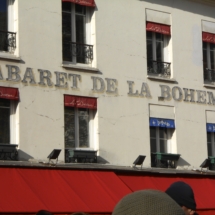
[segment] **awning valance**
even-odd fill
[[[207,122],[206,127],[207,132],[215,132],[215,124],[209,123],[208,124]]]
[[[64,95],[64,104],[66,107],[70,107],[85,108],[92,109],[96,110],[97,108],[97,99],[95,98],[88,97],[84,97],[68,95]]]
[[[175,128],[175,125],[174,120],[168,119],[154,118],[150,118],[150,126],[153,127],[162,127],[171,128]]]
[[[93,0],[62,0],[62,2],[69,2],[81,5],[85,6],[94,7],[95,7],[95,1]]]
[[[202,38],[203,42],[214,43],[215,45],[215,34],[210,33],[206,32],[202,32]]]
[[[19,93],[18,88],[2,87],[0,87],[0,98],[12,100],[19,100]]]
[[[171,32],[170,27],[171,26],[162,24],[150,22],[146,22],[146,30],[149,31],[150,31],[163,34],[166,35],[171,35]]]

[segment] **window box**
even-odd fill
[[[154,152],[156,153],[151,153],[151,163],[152,167],[169,168],[176,168],[176,163],[178,160],[180,156],[180,154],[176,154],[166,153]]]
[[[65,159],[66,163],[97,163],[97,151],[90,150],[86,150],[70,149],[66,149],[65,152],[65,157],[66,157]]]
[[[0,160],[12,160],[17,161],[18,159],[18,155],[17,146],[19,145],[15,144],[0,144]]]

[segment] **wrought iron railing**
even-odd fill
[[[215,70],[210,69],[206,68],[204,70],[204,81],[207,82],[215,82]]]
[[[92,62],[93,58],[93,45],[81,44],[73,42],[68,41],[64,41],[63,44],[63,60],[65,61],[69,61],[77,63],[81,63],[88,64]]]
[[[15,51],[16,45],[16,33],[4,31],[0,31],[0,51],[4,51],[12,53]]]
[[[171,63],[155,61],[147,61],[147,69],[148,75],[154,75],[166,78],[170,78],[171,76],[171,66],[170,68]]]

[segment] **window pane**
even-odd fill
[[[207,132],[207,142],[211,142],[211,133],[209,132]]]
[[[71,8],[72,4],[69,2],[62,2],[62,11],[64,11],[71,12]]]
[[[152,36],[152,32],[147,32],[147,62],[150,63],[153,59],[153,51]]]
[[[63,44],[63,60],[66,61],[72,61],[71,42],[72,40],[72,26],[71,17],[71,13],[62,12],[62,24]]]
[[[0,99],[1,106],[0,109],[0,143],[9,144],[10,142],[10,106],[7,105],[11,102],[8,100]]]
[[[0,99],[0,107],[6,107],[10,108],[10,100],[6,99]]]
[[[157,152],[156,143],[156,139],[154,138],[150,138],[150,142],[151,152]]]
[[[213,69],[214,71],[215,67],[215,44],[212,44],[211,42],[210,47],[210,51],[211,65],[211,69]]]
[[[88,109],[79,109],[79,118],[78,116],[79,120],[79,147],[89,147],[89,113]]]
[[[204,69],[208,68],[207,61],[207,50],[204,46],[203,51],[203,67]],[[205,43],[206,42],[202,43],[205,44]]]
[[[7,31],[7,0],[0,0],[0,30],[5,31]]]
[[[167,153],[167,140],[160,139],[160,152],[163,153]]]
[[[84,6],[76,4],[75,6],[76,14],[79,14],[86,15],[86,6]]]
[[[156,127],[150,127],[150,137],[152,137],[156,138]]]
[[[162,62],[163,60],[164,43],[163,35],[158,33],[156,33],[156,61],[158,61]]]
[[[209,156],[213,156],[212,151],[212,144],[211,143],[207,143],[208,155]]]
[[[159,137],[163,139],[167,139],[167,128],[165,128],[159,127]]]
[[[65,148],[75,148],[75,109],[73,108],[67,108],[66,106],[65,111],[64,117],[65,125]]]

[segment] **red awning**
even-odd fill
[[[0,98],[14,100],[19,100],[19,92],[17,88],[4,87],[0,87]]]
[[[171,35],[171,32],[170,27],[171,26],[162,24],[150,22],[146,22],[146,30],[149,31],[150,31],[163,34],[166,35]]]
[[[214,43],[215,45],[215,34],[204,32],[202,32],[202,38],[203,42],[205,42]]]
[[[85,108],[92,109],[96,110],[97,108],[97,99],[95,98],[88,97],[84,97],[68,95],[64,95],[64,104],[66,107],[70,107]]]
[[[157,189],[163,191],[165,191],[170,185],[171,184],[176,181],[183,181],[188,184],[193,188],[196,202],[197,204],[197,209],[199,210],[199,214],[211,214],[215,214],[215,178],[204,178],[206,177],[198,178],[191,177],[167,176],[142,176],[144,175],[139,176],[119,175],[119,178],[133,191],[135,191],[145,189]],[[208,212],[213,211],[213,213]]]
[[[1,179],[0,188],[1,192],[0,199],[0,213],[34,213],[42,209],[44,210],[48,210],[54,213],[68,213],[80,211],[95,213],[110,213],[118,201],[124,196],[132,192],[113,172],[109,172],[74,170],[38,169],[12,168],[0,168]]]
[[[95,1],[93,0],[62,0],[62,2],[69,2],[79,4],[85,6],[95,7]]]

